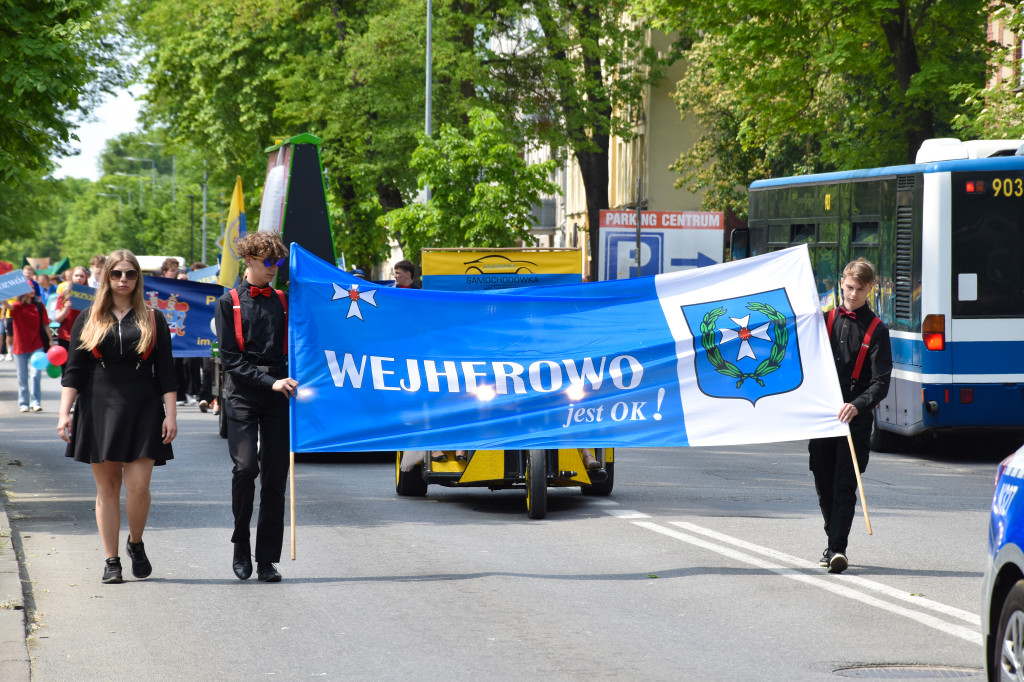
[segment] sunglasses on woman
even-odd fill
[[[287,258],[283,257],[278,259],[266,258],[263,259],[263,262],[266,267],[281,267],[285,262]]]
[[[137,270],[120,270],[112,269],[110,272],[110,279],[116,281],[122,279],[123,276],[129,281],[133,281],[137,279],[139,274]]]

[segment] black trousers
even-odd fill
[[[213,358],[209,357],[201,358],[202,376],[201,384],[198,394],[200,400],[206,400],[209,404],[215,397],[212,390],[213,376],[215,369]]]
[[[256,561],[279,562],[283,543],[285,492],[289,467],[289,399],[282,393],[263,388],[237,387],[228,379],[225,403],[229,452],[233,463],[232,478],[232,507],[235,525],[231,540],[235,543],[249,544],[250,540],[250,525],[254,507],[256,476],[260,478],[260,499],[254,556]]]
[[[824,529],[828,539],[828,549],[845,554],[854,516],[857,497],[857,481],[847,439],[843,437],[834,437],[809,440],[810,468],[813,473],[819,505],[824,521]],[[870,445],[871,419],[865,422],[851,423],[851,433],[857,458],[862,472],[867,467]]]

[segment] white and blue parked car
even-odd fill
[[[988,545],[988,561],[985,574],[982,610],[982,626],[986,649],[986,665],[989,681],[1024,680],[1024,548],[1024,482],[1024,447],[999,464],[991,512]]]

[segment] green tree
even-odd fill
[[[957,83],[981,84],[985,70],[987,0],[946,3],[923,0],[812,1],[716,0],[698,4],[671,0],[650,0],[644,5],[658,16],[665,27],[684,31],[696,38],[689,69],[678,87],[678,102],[685,115],[693,115],[706,131],[697,146],[682,155],[676,169],[683,173],[682,183],[695,190],[708,190],[705,203],[708,208],[745,208],[745,188],[751,179],[772,175],[912,162],[923,139],[948,134],[960,105],[950,97]]]
[[[519,40],[520,48],[487,55],[487,59],[499,73],[493,97],[509,111],[523,115],[529,138],[542,140],[558,152],[567,151],[579,162],[586,197],[592,277],[597,278],[600,243],[598,231],[599,211],[609,207],[609,144],[611,135],[631,139],[643,108],[643,98],[648,85],[657,83],[689,40],[685,34],[662,56],[646,44],[647,23],[636,10],[634,0],[539,0],[523,7],[508,32]]]
[[[412,158],[411,167],[419,172],[419,186],[431,188],[432,196],[426,204],[413,204],[390,212],[378,219],[405,245],[406,254],[418,260],[422,249],[428,247],[512,247],[519,239],[530,244],[533,239],[529,230],[536,224],[530,209],[543,197],[560,191],[549,179],[556,165],[555,160],[529,166],[520,154],[520,147],[494,112],[478,108],[469,111],[469,123],[472,137],[466,138],[454,126],[444,125],[432,139],[424,135]]]
[[[964,111],[956,116],[953,126],[961,136],[967,138],[1024,139],[1024,91],[1019,86],[1020,69],[1021,65],[1020,36],[1024,36],[1024,14],[1018,4],[1002,3],[995,7],[991,18],[1002,23],[1006,29],[1018,36],[1018,44],[1011,46],[999,46],[995,48],[991,62],[993,70],[1002,70],[1004,77],[998,80],[994,78],[981,87],[971,83],[966,83],[954,91],[964,103]]]
[[[0,234],[14,235],[29,232],[34,220],[46,215],[38,212],[38,201],[32,196],[39,188],[39,180],[52,169],[51,156],[69,153],[74,123],[85,116],[103,93],[126,80],[129,60],[123,58],[123,41],[106,11],[109,3],[105,0],[54,0],[50,2],[30,3],[0,0],[0,208]]]

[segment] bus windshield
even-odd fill
[[[1024,225],[1024,171],[1004,171],[1000,172],[958,172],[952,174],[952,313],[954,317],[1024,317]]]

